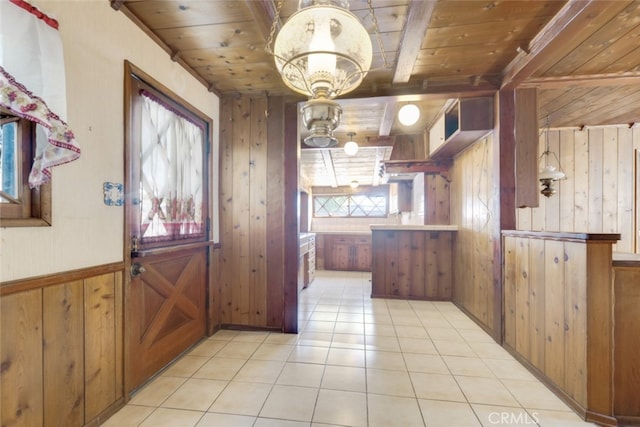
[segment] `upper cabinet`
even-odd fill
[[[429,131],[429,154],[431,158],[450,158],[467,147],[471,144],[485,135],[493,129],[493,118],[494,102],[493,97],[459,98],[437,119]]]

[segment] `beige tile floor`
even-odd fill
[[[200,343],[134,395],[128,404],[103,425],[110,427],[142,426],[147,427],[300,427],[304,426],[435,427],[523,426],[558,427],[594,426],[584,422],[452,303],[371,299],[370,274],[318,271],[315,281],[299,295],[299,335],[222,330]]]

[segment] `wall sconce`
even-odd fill
[[[343,148],[346,154],[350,156],[354,156],[358,151],[359,148],[357,142],[354,141],[352,137],[356,135],[353,131],[348,133],[349,139],[345,144]]]
[[[350,186],[353,190],[354,189],[358,188],[359,184],[360,183],[356,180],[352,180],[354,181],[351,181]]]
[[[554,183],[559,180],[566,179],[566,175],[563,171],[558,158],[556,154],[549,150],[549,133],[550,129],[548,116],[545,133],[545,151],[540,155],[539,162],[540,168],[538,177],[542,186],[541,193],[546,197],[550,197],[557,192],[554,187]],[[551,154],[555,160],[557,167],[550,162],[550,158]]]
[[[401,124],[405,126],[411,126],[415,124],[419,119],[420,115],[420,111],[418,107],[414,104],[406,104],[401,107],[398,113],[398,118]]]
[[[368,33],[355,15],[349,11],[349,4],[347,0],[301,0],[298,9],[284,24],[276,36],[273,53],[276,66],[285,84],[291,89],[312,98],[330,99],[352,91],[359,86],[369,70],[372,59],[372,44]]]

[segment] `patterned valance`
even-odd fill
[[[0,105],[18,116],[37,123],[36,153],[28,184],[33,188],[49,181],[52,167],[75,160],[80,156],[80,149],[71,130],[66,122],[66,92],[65,71],[62,44],[56,20],[23,0],[0,1]]]

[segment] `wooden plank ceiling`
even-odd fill
[[[539,126],[563,127],[632,124],[640,121],[640,0],[591,1],[405,0],[371,0],[371,9],[366,0],[350,0],[350,9],[361,21],[371,36],[374,53],[372,69],[358,89],[340,102],[343,108],[342,122],[334,134],[343,145],[349,132],[356,132],[355,140],[363,147],[355,158],[345,158],[340,149],[310,151],[303,155],[303,169],[311,185],[327,185],[327,151],[330,155],[339,185],[347,185],[354,176],[364,185],[373,183],[376,158],[389,159],[394,135],[421,134],[433,121],[448,98],[490,95],[500,88],[537,87]],[[265,50],[279,0],[111,0],[112,7],[123,12],[149,34],[169,55],[196,76],[208,89],[221,95],[234,94],[282,96],[295,100],[296,96],[282,82],[271,57]],[[422,110],[418,125],[406,128],[395,121],[397,109],[409,101],[417,103]],[[279,24],[297,10],[298,0],[283,0]]]

